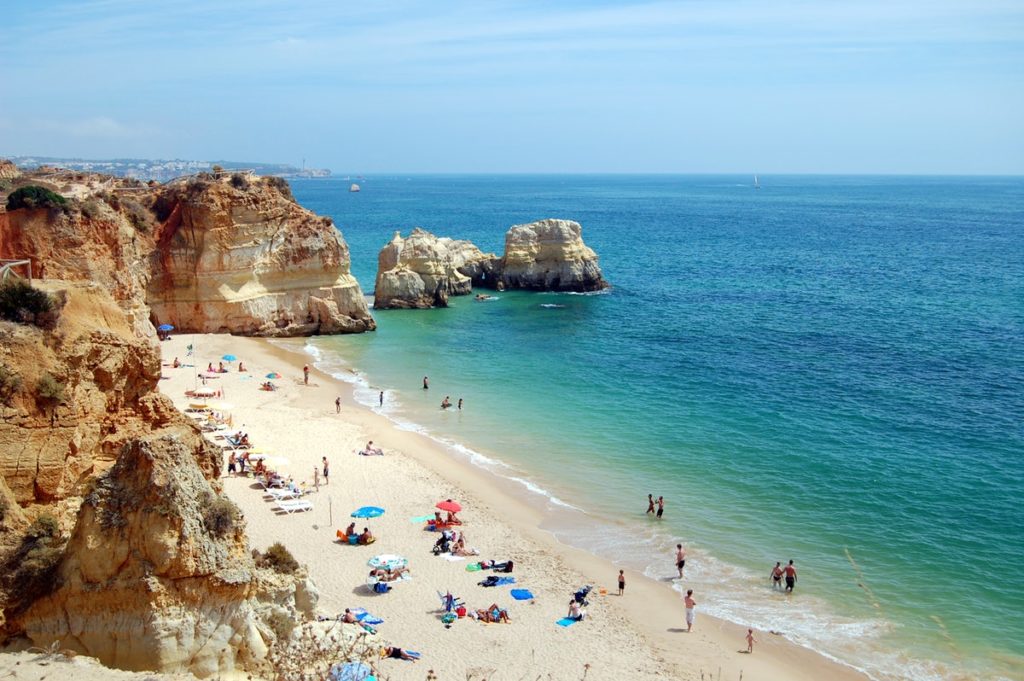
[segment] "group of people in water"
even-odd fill
[[[446,395],[442,401],[440,406],[442,410],[446,410],[455,406],[460,412],[462,409],[464,400],[460,397],[455,405],[451,401],[450,396]],[[424,390],[429,390],[429,376],[423,376],[422,386]]]

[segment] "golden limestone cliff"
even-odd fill
[[[549,291],[587,292],[600,290],[608,287],[600,269],[596,253],[583,242],[581,225],[577,222],[558,219],[546,219],[537,222],[514,226],[506,232],[505,251],[502,259],[500,280],[504,288]]]
[[[348,246],[329,218],[318,216],[295,203],[284,180],[239,174],[195,176],[156,187],[120,178],[57,171],[18,177],[16,184],[42,186],[68,199],[59,205],[38,205],[0,212],[0,259],[30,258],[36,277],[95,282],[111,291],[139,334],[154,336],[154,324],[170,324],[185,332],[223,332],[248,335],[279,336],[362,332],[376,328],[357,282],[350,272]]]
[[[268,671],[268,651],[287,636],[292,623],[312,615],[317,593],[302,573],[283,575],[257,566],[248,551],[243,521],[219,488],[220,455],[156,388],[160,373],[159,352],[152,342],[135,336],[130,320],[102,286],[49,282],[45,288],[61,303],[54,328],[0,321],[0,474],[0,607],[0,636],[7,647],[55,645],[97,658],[105,664],[131,670],[188,671],[201,677]]]

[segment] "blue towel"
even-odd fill
[[[500,577],[497,581],[495,585],[498,586],[508,585],[516,583],[516,579],[513,577]]]
[[[530,600],[534,598],[534,595],[529,590],[525,589],[514,589],[510,592],[512,597],[516,600]]]
[[[369,625],[377,625],[382,624],[384,620],[369,613],[365,609],[359,608],[355,608],[350,610],[356,618],[358,622]]]
[[[406,654],[415,659],[420,659],[421,655],[420,653],[415,651],[405,650]]]
[[[556,624],[563,627],[568,627],[580,620],[578,620],[571,618],[566,617],[556,621]]]

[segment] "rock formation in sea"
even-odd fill
[[[378,270],[375,286],[374,309],[445,307],[451,295],[465,295],[471,292],[474,279],[484,278],[493,273],[496,256],[483,253],[470,242],[438,237],[417,227],[405,239],[397,231],[392,239],[380,252],[378,258]]]
[[[311,616],[317,595],[302,571],[285,575],[257,566],[247,549],[243,520],[220,488],[221,455],[156,387],[161,372],[159,351],[151,340],[138,337],[130,319],[103,285],[49,282],[40,285],[58,302],[52,328],[0,320],[0,640],[15,647],[55,645],[99,658],[105,664],[133,670],[189,671],[201,677],[269,672],[268,651],[288,638],[290,623]]]
[[[153,187],[133,180],[78,173],[46,173],[46,182],[70,198],[64,205],[0,212],[0,258],[31,258],[35,276],[72,281],[91,281],[110,290],[139,333],[154,336],[154,324],[172,324],[180,332],[222,332],[269,337],[368,331],[376,328],[357,282],[350,272],[348,247],[329,218],[318,216],[295,203],[284,180],[243,175],[199,176]],[[31,174],[20,177],[21,184],[31,181]]]
[[[606,288],[610,285],[603,278],[596,253],[583,242],[581,225],[573,221],[557,219],[546,219],[536,222],[514,226],[506,233],[505,252],[500,264],[500,283],[503,288],[549,291],[589,292]]]

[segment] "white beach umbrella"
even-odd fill
[[[401,556],[393,554],[381,554],[372,558],[368,561],[368,565],[373,568],[382,568],[392,570],[398,568],[402,568],[406,567],[408,563],[407,559]]]

